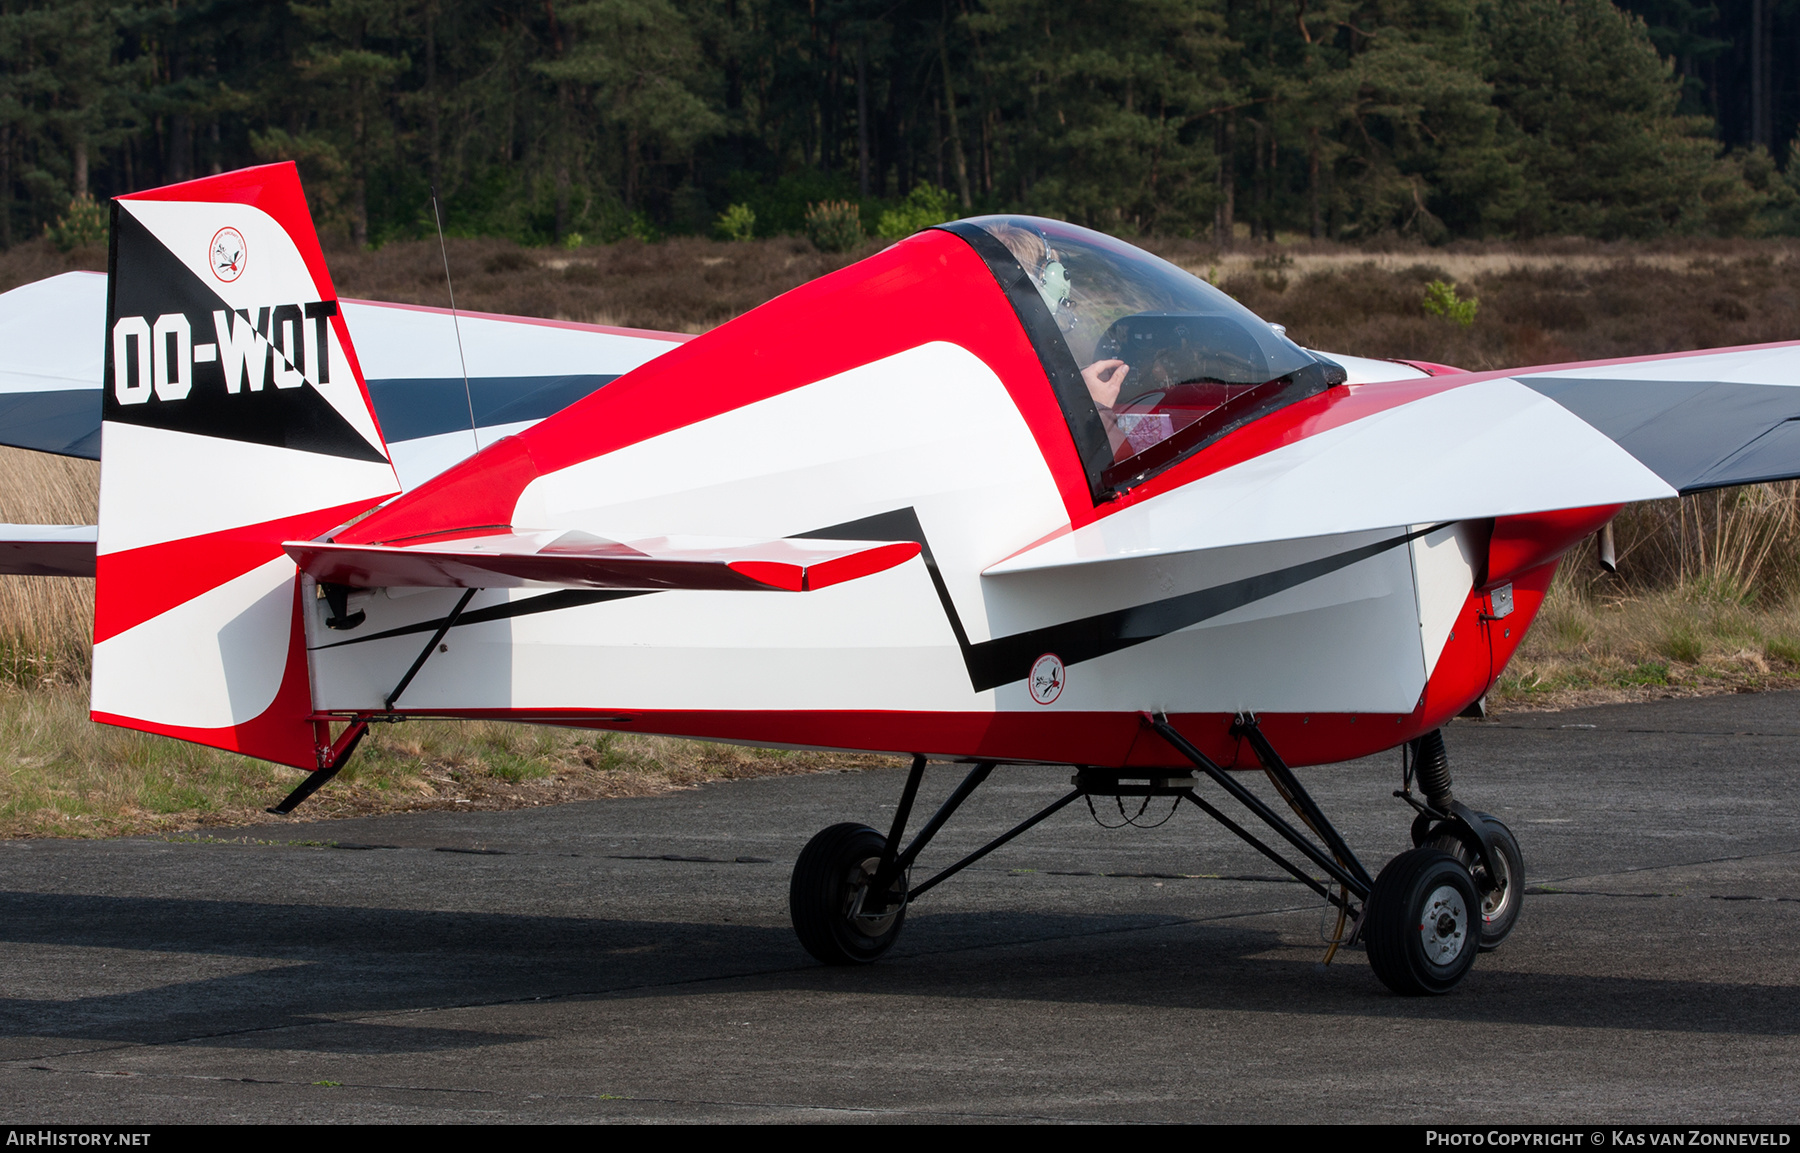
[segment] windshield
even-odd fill
[[[1217,288],[1163,260],[1103,234],[1060,222],[1021,216],[989,216],[942,226],[964,238],[982,255],[1011,300],[1057,390],[1098,500],[1129,485],[1250,420],[1342,381],[1342,370],[1308,353]]]

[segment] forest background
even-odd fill
[[[719,230],[763,236],[802,231],[810,204],[844,201],[864,231],[909,199],[945,214],[1017,208],[1125,234],[1307,236],[1345,241],[1396,233],[1427,241],[1576,234],[1601,238],[1800,233],[1800,170],[1788,161],[1800,114],[1800,0],[1172,0],[316,0],[0,0],[0,246],[32,238],[65,221],[72,198],[108,196],[258,162],[297,160],[321,225],[361,245],[429,232],[431,188],[439,190],[450,233],[568,244]]]

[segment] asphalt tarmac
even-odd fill
[[[1518,931],[1447,997],[1408,1000],[1388,994],[1354,950],[1321,969],[1322,903],[1187,805],[1159,828],[1103,830],[1079,802],[918,901],[893,952],[870,968],[825,969],[803,953],[787,924],[787,874],[801,846],[822,826],[856,818],[885,828],[903,780],[899,771],[747,780],[657,798],[597,801],[515,812],[434,813],[268,826],[195,838],[0,842],[0,1120],[29,1123],[615,1121],[1796,1122],[1800,1112],[1800,693],[1774,693],[1622,706],[1454,725],[1448,734],[1459,797],[1506,820],[1524,847],[1530,890]],[[1408,845],[1395,753],[1301,775],[1372,869]],[[920,862],[942,865],[1067,789],[1067,771],[1001,768]],[[928,813],[962,773],[950,765],[930,768],[919,807]]]

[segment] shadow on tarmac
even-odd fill
[[[894,955],[867,969],[829,969],[803,956],[787,927],[152,898],[0,892],[0,941],[29,945],[178,953],[251,962],[225,974],[149,988],[95,991],[54,1000],[0,997],[0,1033],[150,1044],[201,1038],[214,1045],[352,1053],[443,1051],[531,1040],[533,1036],[332,1019],[458,1004],[499,1004],[548,998],[692,996],[698,982],[729,981],[738,994],[801,991],[1251,1011],[1519,1025],[1773,1035],[1800,1032],[1800,987],[1511,971],[1489,960],[1451,997],[1413,1000],[1388,995],[1355,951],[1321,973],[1313,946],[1301,948],[1245,916],[1202,920],[1152,914],[932,913],[915,916]]]

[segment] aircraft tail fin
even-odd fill
[[[292,163],[234,172],[119,198],[114,202],[105,352],[92,715],[98,721],[155,732],[304,768],[316,767],[299,575],[281,542],[316,537],[393,495],[399,487]]]

